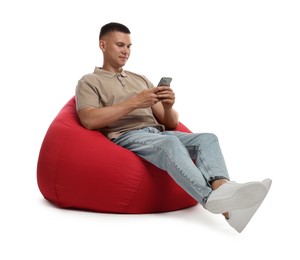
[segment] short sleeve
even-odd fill
[[[102,107],[100,100],[101,99],[99,93],[97,89],[92,82],[90,82],[87,78],[83,77],[83,78],[79,80],[76,89],[75,98],[76,96],[76,109],[77,111],[85,107],[93,107],[97,108]]]

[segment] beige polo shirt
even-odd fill
[[[153,88],[154,86],[146,77],[124,70],[118,74],[103,70],[100,68],[96,67],[93,73],[85,75],[79,80],[76,89],[76,107],[77,111],[85,107],[93,107],[98,108],[111,106],[122,102],[146,89]],[[143,108],[135,110],[129,114],[123,117],[114,123],[98,130],[110,139],[115,138],[128,131],[149,126],[156,127],[162,131],[164,130],[164,126],[158,123],[153,114],[151,108]]]

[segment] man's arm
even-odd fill
[[[143,91],[135,96],[121,103],[108,107],[97,108],[91,107],[85,107],[79,110],[78,113],[79,118],[82,124],[85,128],[93,130],[105,127],[106,126],[115,122],[124,116],[130,113],[135,109],[142,108],[151,107],[159,101],[158,95],[156,93],[159,91],[158,88],[148,89]]]

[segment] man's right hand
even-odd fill
[[[157,92],[159,91],[158,87],[153,88],[144,90],[135,96],[132,101],[136,104],[136,108],[144,108],[151,107],[160,101],[158,97]]]

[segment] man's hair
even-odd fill
[[[118,32],[122,32],[128,34],[130,34],[130,30],[124,25],[119,23],[112,22],[102,26],[102,27],[100,31],[99,40],[105,35],[109,33],[117,31]]]

